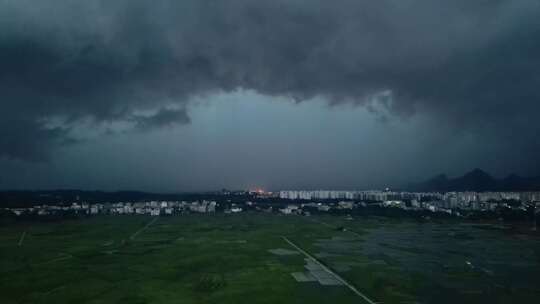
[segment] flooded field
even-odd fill
[[[402,221],[360,218],[346,222],[327,217],[327,222],[332,222],[336,225],[346,225],[354,234],[316,240],[315,247],[321,251],[317,254],[335,269],[353,280],[358,279],[358,285],[365,281],[371,281],[375,293],[384,298],[393,293],[397,296],[390,301],[411,301],[425,303],[454,303],[458,301],[462,303],[521,303],[534,302],[540,295],[540,238],[536,232],[515,230],[510,226],[495,224],[484,224],[452,222],[435,222],[421,223],[410,221]]]

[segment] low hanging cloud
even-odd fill
[[[185,109],[174,109],[162,108],[155,113],[148,115],[133,115],[131,119],[134,124],[135,129],[142,130],[150,130],[158,128],[169,127],[174,126],[180,124],[186,124],[190,122],[190,119]]]
[[[394,115],[411,115],[421,113],[432,116],[461,130],[506,132],[510,129],[520,135],[520,143],[531,149],[536,148],[540,125],[536,122],[540,106],[540,2],[533,0],[495,1],[450,1],[390,0],[368,1],[283,0],[269,1],[232,0],[145,1],[141,0],[87,1],[63,0],[54,1],[0,0],[0,91],[1,107],[0,156],[40,161],[51,147],[76,142],[70,129],[80,121],[91,121],[95,124],[123,121],[132,122],[134,130],[149,130],[175,124],[190,123],[186,109],[192,97],[248,89],[267,95],[288,97],[302,102],[320,96],[332,103],[350,103],[371,107],[374,100]],[[65,123],[52,127],[44,122],[58,116]],[[138,115],[148,110],[155,115]]]

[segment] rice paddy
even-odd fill
[[[191,215],[154,218],[142,216],[106,216],[46,223],[13,223],[0,225],[0,303],[308,303],[365,303],[369,301],[389,303],[526,303],[535,301],[540,295],[540,240],[537,235],[456,222],[421,223],[379,218],[358,218],[353,220],[329,216],[305,217],[252,213],[229,215]],[[367,300],[354,293],[353,289],[366,296]],[[344,231],[333,227],[348,227]]]

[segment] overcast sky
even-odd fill
[[[133,0],[84,1],[74,0],[0,0],[0,189],[76,188],[112,190],[186,191],[257,187],[269,189],[366,189],[421,180],[440,173],[458,175],[478,166],[499,177],[511,174],[540,175],[540,4],[538,0],[465,0],[443,1],[397,0],[280,0],[264,1],[242,0],[169,0],[155,1]]]

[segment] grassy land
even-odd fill
[[[260,303],[364,303],[345,286],[322,286],[317,283],[297,283],[290,273],[304,271],[303,255],[278,256],[267,251],[278,248],[292,249],[280,236],[286,236],[338,273],[358,289],[376,301],[385,303],[424,302],[476,302],[486,296],[494,299],[492,303],[515,298],[526,300],[539,295],[539,291],[533,287],[505,285],[506,280],[514,280],[510,274],[487,275],[485,270],[467,269],[459,252],[444,257],[445,261],[440,261],[443,271],[446,263],[451,266],[443,274],[420,263],[429,256],[431,263],[437,260],[437,250],[452,250],[439,248],[425,240],[412,244],[407,239],[391,238],[404,232],[422,229],[436,232],[439,226],[418,228],[419,224],[379,219],[347,221],[342,217],[302,217],[259,214],[221,215],[196,215],[155,218],[140,216],[97,217],[52,223],[16,224],[0,226],[0,303]],[[537,240],[527,240],[529,253],[536,257],[523,276],[537,275],[540,253]],[[331,227],[345,226],[350,230],[343,232]],[[480,232],[489,238],[496,232]],[[457,242],[470,241],[466,238],[456,238]],[[371,236],[382,232],[380,240]],[[451,228],[443,228],[442,236]],[[437,299],[437,293],[446,297]]]

